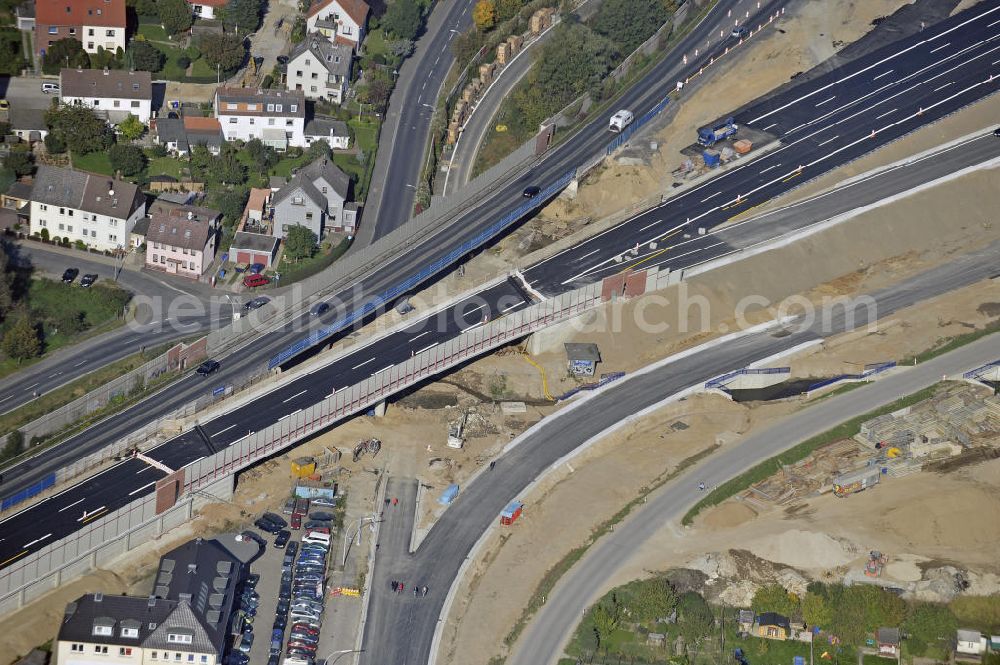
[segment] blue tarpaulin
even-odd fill
[[[438,501],[442,505],[448,505],[456,498],[459,491],[459,485],[455,484],[452,484],[444,491]]]

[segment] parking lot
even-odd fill
[[[308,506],[304,515],[296,507],[296,518],[283,509],[270,514],[286,522],[282,530],[288,533],[288,542],[281,547],[274,545],[279,536],[265,531],[258,523],[247,530],[257,534],[267,543],[264,554],[251,564],[251,574],[259,575],[254,594],[248,599],[240,614],[248,615],[246,621],[238,618],[234,624],[239,631],[249,620],[253,637],[247,660],[237,654],[230,656],[230,665],[268,665],[319,662],[332,651],[332,628],[324,625],[329,605],[338,601],[329,592],[337,529],[334,520],[334,508],[330,506]],[[281,613],[286,620],[283,627],[276,613],[283,586],[286,600]],[[287,654],[290,645],[302,649],[301,660],[295,660]],[[272,648],[272,639],[276,638],[275,628],[281,630],[280,654]],[[233,643],[234,652],[246,647],[246,641],[237,635]],[[309,605],[324,610],[315,612],[312,618],[302,617]],[[323,540],[324,527],[331,532],[329,546],[314,541]],[[296,623],[310,623],[313,628],[292,632]],[[316,661],[307,660],[313,650]]]

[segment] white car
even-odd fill
[[[45,94],[57,94],[61,91],[59,83],[46,82],[41,84],[41,91]]]

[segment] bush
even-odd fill
[[[66,144],[59,136],[50,132],[45,136],[44,143],[47,151],[51,154],[61,154],[66,152]]]
[[[184,49],[184,54],[191,60],[189,61],[194,61],[200,58],[202,54],[198,47],[194,45],[191,45]]]
[[[166,146],[162,144],[156,143],[148,149],[150,156],[154,158],[161,158],[167,156],[168,152]]]
[[[189,67],[192,61],[187,55],[182,55],[177,58],[177,64],[180,69],[185,70]]]

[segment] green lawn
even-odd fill
[[[281,176],[287,178],[291,175],[291,171],[307,163],[308,159],[308,153],[303,152],[301,156],[297,157],[283,156],[277,164],[271,170],[271,175]]]
[[[151,24],[140,24],[137,33],[143,36],[147,41],[154,42],[160,42],[166,44],[171,44],[171,43],[166,32],[161,25]]]
[[[159,74],[164,78],[171,80],[182,80],[186,75],[186,70],[180,66],[178,60],[184,53],[182,49],[175,47],[167,47],[158,45],[158,47],[167,57],[162,70]]]
[[[186,170],[186,161],[182,159],[167,156],[163,157],[151,158],[147,170],[148,176],[167,175],[180,179],[184,174]]]
[[[215,68],[211,67],[203,58],[200,58],[193,63],[192,62],[191,73],[191,77],[208,77],[217,76],[218,73]]]
[[[93,152],[85,155],[74,155],[72,161],[74,168],[81,170],[107,175],[112,175],[112,169],[107,152]]]
[[[376,28],[365,35],[364,46],[366,52],[370,55],[382,55],[387,58],[391,57],[388,47],[388,41],[384,32],[381,28]]]

